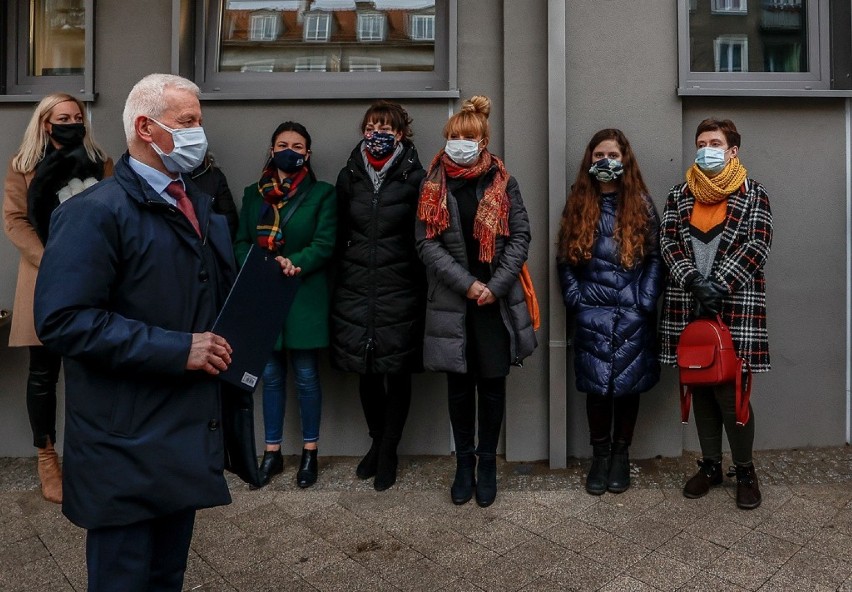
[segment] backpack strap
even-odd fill
[[[736,424],[743,427],[749,420],[749,405],[752,382],[752,375],[749,363],[740,358],[735,387],[735,402]],[[745,384],[743,384],[743,365],[745,365]]]

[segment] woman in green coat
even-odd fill
[[[336,200],[334,186],[317,180],[310,167],[311,137],[303,125],[286,121],[278,126],[272,136],[269,154],[260,181],[245,188],[235,248],[237,260],[243,262],[252,244],[275,252],[285,275],[299,275],[301,283],[272,357],[263,371],[263,404],[266,447],[260,469],[263,485],[273,476],[283,471],[281,448],[286,392],[286,360],[288,352],[299,397],[303,443],[302,455],[296,483],[305,489],[316,482],[318,470],[317,454],[322,398],[318,372],[318,349],[329,346],[329,306],[330,294],[327,266],[333,252],[336,233]]]

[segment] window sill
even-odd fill
[[[205,101],[280,100],[322,99],[374,99],[378,97],[376,90],[352,91],[344,91],[338,90],[301,92],[289,90],[285,93],[277,93],[266,90],[255,92],[214,91],[202,91],[200,98]],[[382,91],[379,95],[383,98],[398,99],[437,99],[450,98],[455,99],[460,97],[460,89],[445,90],[390,91]]]
[[[47,92],[43,93],[38,93],[19,95],[10,94],[6,95],[0,94],[0,103],[36,103],[38,102],[50,93]],[[97,93],[69,93],[81,101],[86,103],[89,102],[94,102],[97,96]]]
[[[812,90],[800,89],[745,89],[729,88],[725,89],[715,88],[680,88],[676,89],[679,96],[754,96],[777,97],[801,97],[824,98],[845,98],[852,97],[852,89],[834,90],[816,89]]]

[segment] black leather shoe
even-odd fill
[[[475,476],[476,458],[471,452],[470,454],[457,455],[457,466],[454,480],[451,489],[451,499],[454,505],[464,505],[472,499],[475,485]]]
[[[480,456],[476,467],[477,479],[476,492],[475,490],[476,503],[481,507],[488,507],[495,501],[497,492],[496,471],[496,458],[493,456]]]
[[[379,450],[376,475],[374,482],[374,489],[377,491],[383,491],[395,484],[397,473],[398,464],[397,447],[397,442],[387,440],[383,440]]]
[[[283,457],[280,449],[278,450],[270,451],[268,450],[264,452],[259,469],[261,480],[260,487],[264,486],[269,483],[272,476],[279,474],[283,472]]]
[[[369,450],[359,463],[356,469],[356,475],[361,479],[367,479],[375,476],[377,471],[378,464],[379,444],[375,439],[373,442]]]
[[[593,448],[593,457],[591,466],[587,476],[585,488],[587,492],[592,495],[601,495],[607,491],[608,484],[611,456],[609,444],[596,444]]]
[[[297,474],[297,485],[301,488],[307,488],[314,484],[317,480],[318,470],[317,449],[303,449],[300,464],[300,468]]]

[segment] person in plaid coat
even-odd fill
[[[772,218],[767,192],[762,185],[749,177],[738,157],[741,138],[731,120],[706,119],[699,124],[696,133],[696,162],[686,173],[686,182],[671,188],[663,214],[661,229],[661,250],[668,270],[660,330],[661,363],[675,364],[677,343],[682,330],[694,317],[719,314],[730,329],[737,354],[748,362],[753,372],[767,372],[770,368],[766,318],[764,266],[770,250],[772,235]],[[746,509],[758,507],[761,498],[752,459],[754,416],[752,410],[745,426],[736,426],[734,385],[694,388],[693,407],[703,457],[699,462],[700,471],[685,484],[684,494],[688,499],[706,495],[712,485],[722,484],[722,428],[726,431],[737,476],[737,506]]]

